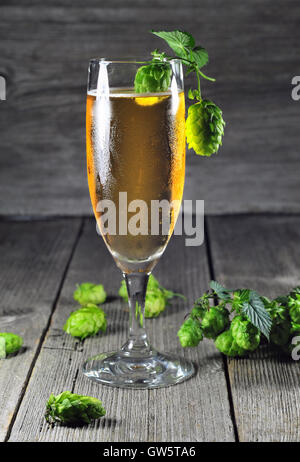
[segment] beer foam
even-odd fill
[[[110,88],[109,95],[110,97],[119,98],[123,97],[124,98],[146,98],[153,97],[172,96],[172,92],[173,91],[169,90],[165,92],[142,93],[136,93],[133,88]],[[95,97],[99,96],[101,95],[97,95],[97,89],[92,90],[88,91],[88,95]],[[182,93],[182,90],[179,90],[178,93]]]

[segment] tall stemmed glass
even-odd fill
[[[129,299],[130,317],[129,338],[120,351],[100,354],[84,363],[84,374],[93,380],[111,386],[131,388],[152,388],[173,385],[190,377],[194,372],[194,367],[190,362],[157,352],[149,343],[145,328],[144,315],[144,306],[148,277],[164,250],[173,231],[179,211],[184,187],[185,163],[185,107],[182,66],[180,60],[169,61],[170,84],[166,91],[154,93],[134,93],[134,82],[137,70],[142,65],[148,65],[142,60],[120,60],[92,59],[89,66],[87,105],[87,165],[90,196],[97,223],[104,240],[117,265],[122,271],[126,282]],[[158,216],[153,211],[153,205],[170,204],[167,214],[167,223],[161,207],[157,208]],[[139,212],[135,218],[133,212]]]

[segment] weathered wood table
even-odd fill
[[[173,237],[154,272],[165,287],[187,294],[188,301],[175,300],[159,318],[147,321],[150,336],[154,344],[162,350],[185,356],[194,361],[198,369],[195,377],[184,383],[170,388],[147,391],[136,391],[115,389],[95,384],[84,377],[81,371],[83,360],[97,352],[115,349],[126,339],[128,317],[126,306],[117,295],[121,277],[101,238],[96,234],[94,219],[57,219],[38,221],[3,221],[0,225],[1,273],[0,330],[17,332],[24,337],[24,349],[14,357],[0,361],[0,440],[5,441],[185,441],[276,441],[300,440],[300,364],[281,356],[267,347],[247,358],[237,360],[222,358],[211,341],[204,341],[195,349],[183,350],[177,341],[176,332],[194,299],[206,290],[210,279],[214,278],[227,285],[251,287],[269,296],[275,296],[300,283],[300,216],[244,215],[240,216],[208,217],[206,224],[206,243],[200,247],[185,247],[183,237]],[[64,333],[62,327],[71,310],[75,307],[72,295],[76,283],[85,281],[102,282],[110,296],[104,306],[108,316],[108,329],[106,334],[80,342]],[[79,428],[49,427],[43,417],[46,402],[51,392],[60,393],[63,389],[102,398],[108,415],[92,425]]]

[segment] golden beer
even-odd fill
[[[131,89],[113,89],[108,96],[103,95],[97,98],[94,92],[89,92],[87,99],[87,162],[88,180],[93,209],[104,239],[118,266],[126,273],[133,271],[150,272],[165,248],[174,228],[179,211],[183,193],[185,170],[185,103],[183,91],[138,95]],[[159,201],[166,200],[172,204],[170,210],[170,223],[167,235],[161,232],[157,235],[151,234],[151,205],[153,200]],[[116,233],[104,233],[103,210],[99,210],[99,202],[104,200],[114,201],[116,213]],[[144,226],[141,232],[134,235],[129,232],[120,232],[120,213],[127,213],[128,224],[137,211],[142,222],[146,223],[147,235]],[[137,200],[143,200],[147,206],[147,211],[137,208],[136,212],[120,212],[120,193],[127,193],[127,203]]]

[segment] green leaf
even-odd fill
[[[247,289],[239,289],[241,290],[237,291],[239,295],[239,297],[242,303],[243,302],[248,302],[250,300],[251,290]]]
[[[208,63],[208,54],[205,48],[201,47],[202,46],[197,46],[191,51],[191,55],[193,59],[193,61],[195,61],[199,69],[200,68],[204,66]]]
[[[192,35],[186,32],[178,30],[168,32],[164,31],[157,31],[151,30],[152,33],[166,41],[172,50],[180,57],[185,58],[189,55],[190,49],[195,46],[195,41]]]
[[[248,302],[244,302],[242,306],[242,311],[248,318],[251,323],[255,326],[269,339],[270,331],[271,331],[272,321],[270,315],[266,309],[262,300],[257,292],[251,290],[250,293]]]
[[[211,280],[213,281],[210,282],[210,286],[212,290],[216,293],[217,297],[223,300],[230,300],[230,292],[232,292],[221,285],[221,284],[216,281]]]

